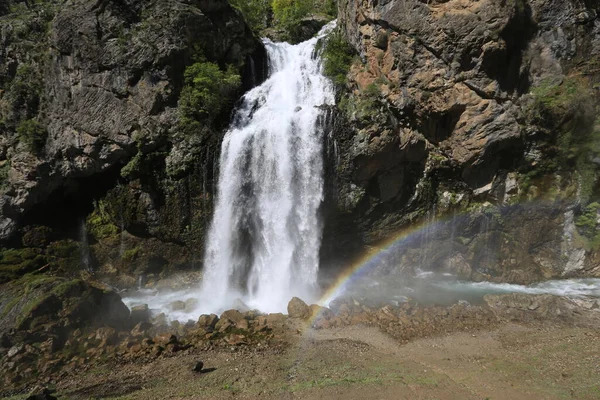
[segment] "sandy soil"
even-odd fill
[[[327,330],[299,332],[292,337],[287,337],[285,345],[251,349],[238,347],[224,350],[193,351],[170,358],[160,358],[149,364],[128,364],[97,367],[64,379],[58,387],[62,399],[256,399],[462,399],[511,399],[600,399],[600,331],[596,329],[560,327],[525,327],[517,325],[505,325],[487,332],[449,334],[445,336],[417,340],[401,345],[375,328],[358,326]],[[190,371],[198,360],[204,361],[207,372],[199,374]]]

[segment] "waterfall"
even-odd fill
[[[80,260],[83,267],[89,272],[93,272],[91,253],[88,237],[88,235],[85,218],[83,219],[80,224],[79,234],[80,238]]]
[[[264,83],[248,92],[244,97],[223,140],[219,164],[219,176],[215,209],[208,236],[201,301],[206,311],[217,311],[231,307],[238,298],[249,306],[267,312],[285,311],[287,303],[294,295],[309,300],[315,294],[322,232],[319,209],[324,197],[323,158],[324,126],[322,105],[334,105],[334,87],[322,74],[321,62],[316,51],[318,40],[326,35],[336,24],[330,23],[315,38],[296,45],[263,40],[268,53],[270,76]]]

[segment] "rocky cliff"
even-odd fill
[[[430,226],[415,234],[419,239],[407,244],[396,267],[411,271],[426,252],[434,256],[422,267],[451,270],[468,278],[523,282],[552,277],[600,274],[597,259],[597,139],[596,112],[598,104],[599,3],[595,1],[539,1],[533,0],[439,1],[395,0],[388,1],[340,0],[340,30],[357,53],[347,84],[341,92],[336,137],[339,149],[334,181],[336,185],[328,232],[342,247],[325,248],[328,254],[344,254],[345,249],[373,245],[409,226]]]
[[[203,242],[203,231],[210,212],[213,168],[217,148],[236,98],[266,75],[265,49],[240,16],[225,0],[154,1],[129,0],[49,1],[10,3],[1,10],[0,95],[0,242],[6,246],[32,248],[49,262],[48,244],[57,240],[83,240],[94,248],[86,264],[122,266],[135,270],[139,264],[152,268],[183,264],[202,256],[194,244]],[[213,85],[218,78],[228,82],[216,100],[204,98],[194,88],[194,74],[206,74]],[[203,113],[194,112],[200,102],[207,106]],[[188,72],[190,64],[198,67]]]

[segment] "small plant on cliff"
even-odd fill
[[[95,204],[94,211],[87,217],[86,226],[89,232],[97,239],[102,239],[114,236],[119,233],[119,229],[112,221],[111,215],[105,202],[101,200]]]
[[[583,235],[591,239],[597,232],[598,221],[599,217],[600,203],[594,202],[585,207],[585,208],[580,216],[576,219],[575,224]]]
[[[2,162],[0,162],[0,191],[5,190],[8,186],[9,185],[8,178],[8,172],[10,168],[10,164],[6,161]]]
[[[206,120],[213,122],[220,114],[224,110],[225,106],[231,102],[241,83],[241,78],[232,64],[225,69],[221,69],[218,65],[201,59],[201,60],[189,66],[185,72],[185,86],[181,94],[179,105],[181,117],[184,121],[188,120],[197,121]]]
[[[332,80],[334,84],[341,87],[345,85],[347,81],[347,75],[350,70],[354,56],[354,50],[339,31],[331,33],[325,40],[322,56],[323,60],[323,73]]]
[[[35,119],[28,119],[20,122],[16,129],[20,141],[24,143],[31,152],[36,153],[40,152],[46,143],[47,131],[45,127]]]

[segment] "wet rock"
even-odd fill
[[[151,313],[147,304],[142,304],[144,305],[135,306],[131,308],[131,313],[130,317],[132,325],[136,325],[142,322],[148,322],[151,317]]]
[[[216,328],[215,327],[218,321],[219,321],[219,317],[218,316],[214,314],[209,314],[211,315],[201,315],[197,323],[197,326],[207,331],[211,331]]]
[[[273,313],[267,315],[264,320],[265,326],[269,329],[275,330],[278,329],[282,329],[284,326],[286,320],[285,316],[281,313]]]
[[[234,301],[232,308],[241,312],[244,313],[248,311],[250,311],[250,307],[246,304],[240,299],[239,298]]]
[[[99,346],[104,347],[108,345],[113,345],[117,342],[118,338],[117,332],[114,328],[108,327],[103,327],[96,330],[95,339],[100,342]]]
[[[177,343],[179,342],[177,336],[170,334],[163,334],[155,336],[153,341],[158,344],[165,346],[171,344]]]
[[[306,303],[300,299],[295,296],[288,304],[287,308],[288,314],[290,318],[306,319],[310,317],[311,313],[310,309]]]
[[[160,313],[152,319],[152,324],[157,327],[161,327],[168,326],[168,321],[167,317],[164,313]]]
[[[149,334],[148,331],[152,328],[152,324],[148,322],[140,322],[131,330],[131,335],[135,337],[145,336]]]
[[[221,317],[215,326],[215,330],[218,332],[225,332],[234,326],[234,323],[230,320],[226,318],[222,318]]]
[[[537,322],[571,324],[582,326],[597,326],[600,322],[600,315],[596,311],[582,307],[582,304],[567,298],[547,294],[541,295],[532,295],[520,293],[512,293],[514,294],[496,295],[488,295],[483,298],[499,319],[504,320],[527,323]]]
[[[215,327],[218,331],[223,332],[231,327],[235,327],[239,329],[246,330],[249,328],[249,324],[245,317],[242,313],[237,310],[229,310],[224,312],[221,316],[219,321]]]
[[[186,303],[183,301],[173,301],[169,306],[169,307],[171,310],[172,311],[184,311],[186,308]]]
[[[185,312],[191,313],[192,312],[197,309],[199,303],[197,299],[193,298],[192,298],[185,300],[185,306],[184,308]]]

